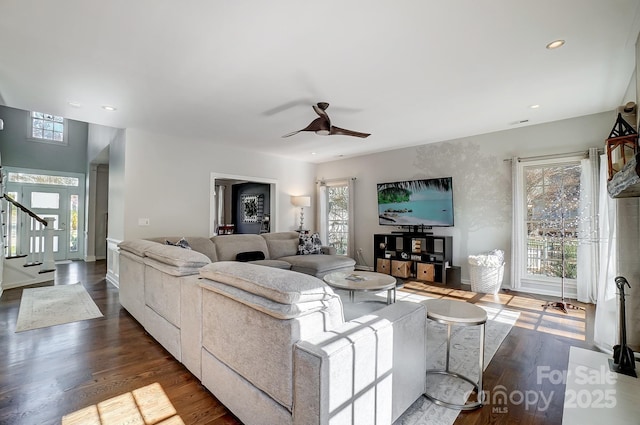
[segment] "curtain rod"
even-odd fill
[[[563,153],[542,155],[525,157],[518,157],[518,161],[522,162],[538,160],[563,158],[568,157],[581,155],[588,158],[589,153],[589,149],[579,151]],[[604,153],[604,148],[597,148],[598,153]],[[514,158],[508,158],[503,160],[505,162],[509,161],[510,163]]]

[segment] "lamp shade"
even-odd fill
[[[294,206],[301,207],[309,207],[311,204],[311,198],[308,196],[292,196],[291,198],[291,202]]]

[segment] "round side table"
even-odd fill
[[[487,315],[486,311],[479,307],[469,303],[459,301],[440,299],[422,301],[427,311],[427,318],[448,326],[447,327],[446,361],[444,370],[438,369],[427,370],[427,375],[433,374],[448,375],[465,381],[473,385],[477,395],[475,402],[471,402],[464,404],[458,404],[449,402],[439,399],[433,395],[425,391],[425,396],[436,404],[450,408],[462,410],[473,410],[483,406],[482,382],[484,359],[485,331],[485,326],[487,319]],[[480,326],[479,375],[477,383],[468,377],[456,372],[450,371],[450,355],[451,333],[453,325],[468,327],[469,326]]]
[[[375,272],[360,271],[356,272],[335,272],[328,274],[323,277],[324,282],[332,287],[349,291],[349,298],[352,303],[355,299],[355,291],[364,292],[379,292],[385,290],[387,291],[387,297],[386,304],[391,304],[396,302],[396,278],[392,276]]]

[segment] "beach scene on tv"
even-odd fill
[[[401,226],[413,225],[436,226],[452,226],[454,218],[452,184],[451,178],[438,178],[377,184],[379,224]]]

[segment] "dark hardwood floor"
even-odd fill
[[[0,299],[0,347],[0,424],[60,424],[63,416],[76,412],[81,419],[71,423],[86,423],[82,412],[99,412],[105,425],[128,409],[124,399],[135,399],[134,407],[152,404],[163,412],[175,408],[175,414],[186,424],[232,425],[241,423],[179,363],[172,358],[119,304],[117,289],[104,280],[106,269],[104,262],[89,263],[75,262],[67,265],[58,265],[55,284],[60,285],[82,282],[103,314],[103,318],[14,333],[23,288],[6,290]],[[477,411],[459,414],[456,425],[487,424],[561,424],[565,385],[538,378],[538,367],[551,371],[562,371],[566,369],[570,345],[592,348],[592,306],[587,306],[587,311],[572,311],[568,314],[552,310],[542,311],[541,300],[523,294],[503,293],[496,296],[476,294],[459,289],[408,282],[403,290],[435,297],[444,296],[521,312],[520,318],[497,352],[484,374],[484,388],[491,393],[501,390],[514,397],[506,403],[490,403]],[[160,399],[155,392],[151,401],[141,400],[151,384],[160,384],[168,406],[157,406]],[[519,401],[518,394],[528,397],[529,402]]]

